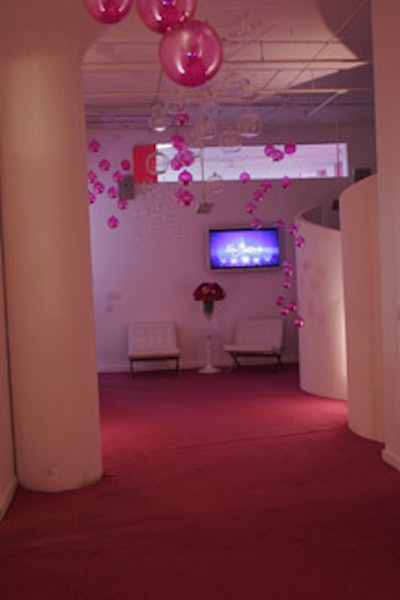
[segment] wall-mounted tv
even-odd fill
[[[253,270],[279,267],[281,263],[281,256],[280,233],[277,227],[270,226],[257,229],[241,227],[230,228],[208,229],[207,247],[209,268],[213,270]]]

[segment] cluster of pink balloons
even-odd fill
[[[124,178],[124,172],[131,170],[131,162],[127,159],[122,159],[117,169],[112,172],[112,179],[115,184],[107,187],[107,195],[110,200],[117,200],[116,206],[119,210],[123,210],[127,209],[128,205],[127,199],[120,197],[118,190],[118,183]],[[90,168],[87,175],[88,181],[88,196],[89,204],[94,204],[99,196],[101,196],[106,190],[106,186],[100,178],[97,172]],[[111,162],[106,158],[101,158],[98,163],[99,170],[104,173],[108,173],[112,167]],[[88,142],[88,150],[92,153],[99,153],[101,148],[100,141],[93,139]],[[107,224],[109,228],[114,229],[119,226],[119,218],[113,214],[107,219]]]
[[[262,225],[261,221],[256,214],[260,202],[268,192],[272,190],[272,183],[268,180],[263,180],[258,188],[252,192],[252,198],[246,203],[246,211],[252,218],[249,224],[255,229],[259,229]],[[264,152],[265,156],[275,162],[281,161],[288,155],[294,154],[296,150],[296,146],[293,142],[289,142],[284,145],[283,150],[271,144],[267,144],[264,148]],[[292,184],[291,180],[288,176],[284,176],[280,181],[281,188],[285,190],[290,188]],[[251,181],[250,175],[246,170],[240,174],[239,179],[242,183],[246,184]]]
[[[193,175],[185,168],[193,164],[195,157],[194,153],[190,149],[183,135],[175,133],[170,140],[176,152],[170,162],[171,168],[176,171],[180,171],[178,178],[183,187],[178,188],[174,194],[177,202],[186,206],[191,206],[195,200],[195,196],[188,188],[189,184],[193,181]]]
[[[190,191],[189,186],[193,179],[192,174],[185,168],[194,162],[194,155],[188,146],[184,137],[179,134],[174,134],[170,139],[176,151],[175,157],[171,160],[171,168],[180,172],[178,179],[182,185],[175,193],[176,201],[185,206],[191,206],[195,200],[194,194]],[[285,292],[276,298],[276,303],[279,307],[282,316],[297,313],[293,321],[296,327],[304,326],[304,319],[298,314],[298,306],[296,300],[287,298],[286,295],[291,293],[294,273],[294,265],[288,260],[284,260],[282,267],[283,275],[282,286]],[[88,191],[89,203],[93,204],[100,195],[107,191],[108,199],[117,200],[117,208],[124,211],[128,206],[128,200],[119,197],[117,185],[112,185],[107,188],[94,169],[89,169],[88,174],[88,181],[89,187]],[[253,216],[251,226],[255,229],[261,228],[262,222],[255,214],[259,203],[272,188],[270,180],[263,180],[253,192],[252,199],[246,206],[247,213]],[[306,243],[303,236],[299,235],[297,225],[293,223],[287,225],[281,218],[274,224],[280,229],[285,229],[289,235],[293,238],[295,246],[302,248]],[[117,184],[122,180],[124,171],[129,171],[132,163],[127,159],[122,159],[117,169],[112,172],[112,181]],[[112,165],[108,158],[102,157],[97,164],[100,172],[107,173],[112,170]],[[88,150],[92,153],[99,153],[102,147],[97,139],[91,139],[88,145]],[[119,219],[114,213],[107,219],[107,224],[110,229],[116,229],[119,225]],[[245,171],[238,177],[242,183],[248,183],[251,179],[249,174]],[[289,186],[283,185],[284,180],[290,178],[283,178],[280,183],[284,190]],[[175,166],[172,165],[175,158]]]
[[[222,43],[216,31],[207,23],[197,20],[191,20],[197,6],[197,0],[136,0],[136,8],[141,21],[151,30],[162,35],[159,47],[159,57],[163,70],[170,79],[183,86],[194,87],[201,85],[210,80],[219,70],[223,57],[223,48]],[[92,17],[100,22],[111,24],[116,23],[125,18],[132,8],[133,0],[84,0],[87,10]]]
[[[223,57],[223,48],[222,43],[216,31],[207,23],[197,20],[192,20],[197,4],[197,0],[136,0],[136,6],[138,14],[144,24],[150,29],[162,35],[159,47],[159,60],[164,71],[169,78],[180,85],[188,87],[195,87],[205,83],[215,76],[221,65]]]
[[[132,7],[132,0],[83,0],[90,15],[95,19],[102,23],[109,24],[117,23],[126,17]]]

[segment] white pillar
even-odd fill
[[[400,293],[400,187],[399,164],[400,126],[400,74],[398,66],[399,44],[400,3],[389,0],[372,0],[372,13],[376,117],[378,180],[378,219],[380,254],[382,349],[384,428],[385,446],[382,457],[400,471]]]
[[[2,240],[0,231],[0,520],[3,518],[14,494],[16,486],[16,480],[14,460],[11,410],[8,368],[6,323],[5,318],[6,312],[5,308],[3,282]]]
[[[377,176],[375,175],[354,183],[340,194],[340,209],[346,334],[348,393],[348,426],[358,435],[377,441],[383,441],[382,378],[382,363],[380,281],[378,263],[378,245],[377,216],[378,212],[377,191]]]
[[[11,5],[0,25],[0,66],[1,98],[0,149],[2,210],[11,382],[18,481],[26,488],[43,491],[58,491],[77,488],[98,481],[102,474],[98,396],[95,351],[86,172],[85,126],[81,85],[81,59],[91,31],[90,20],[81,2],[43,0],[40,4],[25,0]]]

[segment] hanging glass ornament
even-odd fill
[[[93,139],[89,141],[88,147],[89,151],[95,153],[99,152],[100,148],[100,143],[97,139]]]
[[[252,195],[253,199],[255,202],[259,202],[263,197],[263,190],[261,189],[257,189],[255,190],[254,190]]]
[[[249,214],[253,214],[255,213],[257,209],[257,205],[253,202],[248,202],[246,206],[246,212]]]
[[[171,136],[170,141],[174,148],[178,150],[182,150],[183,149],[187,146],[185,138],[183,136],[179,134],[175,134]]]
[[[217,126],[215,121],[207,115],[200,119],[196,125],[196,132],[199,138],[203,140],[211,140],[216,136],[217,132]]]
[[[117,183],[121,181],[123,178],[123,177],[122,173],[118,170],[114,172],[112,176],[113,180]]]
[[[250,139],[259,136],[262,130],[263,124],[261,118],[254,112],[248,112],[241,116],[238,122],[238,130],[241,136],[245,138]]]
[[[128,200],[123,198],[120,198],[117,203],[117,205],[118,209],[122,210],[126,210],[128,207]]]
[[[291,187],[292,183],[291,179],[289,177],[285,176],[281,179],[280,185],[281,184],[282,189],[288,189]]]
[[[178,152],[177,156],[182,165],[187,166],[188,166],[192,165],[195,159],[195,155],[194,154],[189,148],[186,147],[184,148]]]
[[[218,173],[214,172],[213,173],[207,180],[207,183],[209,188],[211,192],[215,194],[220,193],[223,189],[223,179]]]
[[[266,157],[271,158],[272,158],[276,149],[275,148],[272,144],[267,144],[264,148],[264,153]]]
[[[278,162],[282,160],[283,160],[284,156],[285,156],[283,151],[277,148],[275,148],[273,152],[271,157],[274,162]]]
[[[115,186],[108,187],[107,194],[110,199],[116,199],[118,196],[118,191]]]
[[[182,109],[182,110],[177,111],[174,116],[174,122],[176,126],[181,127],[188,125],[189,121],[189,116],[186,110]]]
[[[186,188],[179,188],[174,194],[177,201],[177,202],[182,204],[185,206],[189,206],[193,203],[195,199],[194,195],[191,191]]]
[[[96,181],[93,187],[94,192],[98,195],[100,195],[104,192],[105,188],[104,184],[100,181]]]
[[[180,173],[178,178],[181,183],[186,186],[190,183],[192,182],[193,178],[192,174],[189,171],[185,170]]]
[[[179,156],[178,152],[176,155],[174,155],[170,162],[171,169],[175,171],[179,171],[183,166],[183,164],[180,159]]]
[[[285,153],[289,155],[294,154],[296,150],[296,144],[293,143],[293,142],[289,142],[285,144],[284,149]]]
[[[157,106],[153,111],[149,118],[149,126],[150,130],[155,132],[160,133],[168,129],[171,124],[171,118],[166,111],[162,106]]]
[[[260,185],[260,186],[264,193],[268,192],[268,191],[272,190],[272,184],[271,182],[267,180],[263,180]]]
[[[89,170],[88,173],[88,183],[93,184],[97,181],[97,177],[96,173],[92,170]]]
[[[99,168],[103,171],[107,171],[110,169],[111,165],[110,161],[108,159],[104,158],[99,163]]]
[[[118,218],[113,215],[108,219],[107,223],[108,227],[112,229],[117,228],[119,224],[119,222]]]
[[[221,149],[224,153],[229,154],[236,154],[241,150],[242,146],[241,138],[240,134],[235,129],[229,128],[224,131],[220,134],[218,142]]]
[[[253,229],[260,229],[262,225],[261,220],[257,217],[251,220],[250,224]]]
[[[300,248],[302,248],[304,246],[306,242],[304,237],[302,236],[296,236],[295,241],[295,245]]]
[[[169,160],[167,156],[163,153],[159,152],[152,152],[146,159],[146,168],[147,172],[151,175],[159,175],[164,173],[167,171],[169,164]]]

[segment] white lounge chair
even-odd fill
[[[235,330],[234,339],[234,343],[224,345],[224,351],[230,354],[234,362],[234,366],[244,366],[240,363],[239,358],[259,357],[272,358],[275,362],[276,368],[283,367],[281,359],[283,338],[283,320],[279,318],[250,318],[238,321]]]
[[[177,372],[179,370],[180,350],[178,343],[178,336],[176,323],[170,321],[152,322],[153,321],[141,322],[135,321],[128,324],[128,356],[132,377],[134,374],[134,362],[139,361],[149,361],[174,360]]]

